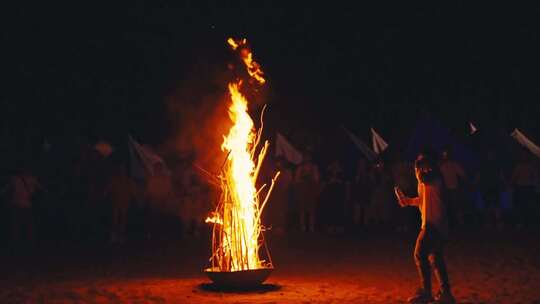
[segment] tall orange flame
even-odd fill
[[[212,248],[213,252],[212,261],[213,268],[222,271],[236,271],[259,268],[268,266],[267,262],[259,258],[260,239],[262,230],[261,221],[261,214],[272,190],[279,173],[274,177],[264,200],[260,203],[259,194],[266,185],[257,190],[255,185],[260,168],[269,146],[267,140],[260,150],[257,158],[255,158],[258,144],[260,140],[261,130],[255,131],[253,121],[248,113],[248,101],[240,92],[241,81],[230,83],[228,88],[232,103],[229,107],[229,116],[233,124],[223,142],[221,147],[228,155],[219,178],[221,182],[222,194],[218,205],[212,216],[207,218],[206,222],[214,224]],[[252,53],[247,47],[246,39],[236,41],[229,37],[228,42],[234,50],[241,48],[241,55],[249,74],[261,84],[265,82],[260,66],[252,60]]]

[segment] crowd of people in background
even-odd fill
[[[347,177],[344,171],[344,166],[351,166],[332,159],[325,168],[314,162],[310,153],[306,153],[303,162],[294,168],[286,165],[286,161],[280,158],[275,161],[275,170],[280,170],[286,177],[278,182],[279,195],[274,195],[268,209],[268,222],[277,227],[280,232],[285,229],[307,232],[318,231],[331,234],[360,231],[370,229],[400,232],[407,232],[417,229],[419,220],[418,210],[411,208],[399,208],[396,202],[393,189],[396,185],[407,195],[412,197],[416,195],[417,187],[412,161],[405,160],[398,152],[390,159],[380,158],[370,163],[364,158],[358,159],[354,176]],[[452,151],[449,146],[439,154],[439,165],[444,187],[444,200],[447,205],[450,229],[456,232],[476,230],[489,230],[496,231],[507,230],[534,229],[539,228],[534,218],[534,214],[540,214],[539,168],[534,156],[523,150],[509,172],[505,172],[502,165],[498,163],[493,150],[489,150],[473,172],[468,172],[460,162],[452,157]],[[282,216],[287,215],[288,222],[283,224]]]
[[[52,239],[62,239],[79,242],[96,242],[122,243],[129,239],[180,238],[186,236],[199,236],[208,226],[203,220],[212,210],[217,190],[210,185],[195,167],[192,158],[180,161],[168,170],[158,163],[144,180],[137,180],[130,175],[128,165],[119,158],[102,156],[94,151],[85,151],[61,172],[44,173],[23,164],[4,178],[1,190],[2,235],[14,244],[35,242]],[[407,232],[418,229],[419,213],[415,208],[399,208],[394,195],[394,187],[398,186],[407,196],[415,196],[417,187],[412,161],[407,160],[399,153],[369,161],[359,156],[356,164],[344,163],[338,158],[329,161],[323,166],[317,161],[313,151],[305,151],[302,163],[295,165],[280,157],[268,157],[266,168],[269,176],[279,170],[281,174],[264,214],[263,224],[271,234],[282,235],[291,231],[307,233],[319,232],[333,235],[373,229],[379,231]],[[498,162],[494,151],[488,151],[473,172],[468,172],[460,162],[452,157],[451,148],[440,152],[439,165],[444,184],[444,198],[448,206],[451,231],[475,229],[501,230],[508,229],[538,229],[534,215],[540,213],[538,161],[524,150],[510,171],[504,170]],[[345,166],[354,167],[354,175],[345,174]]]
[[[120,157],[102,155],[94,149],[88,148],[81,151],[80,155],[60,169],[46,164],[30,166],[24,162],[11,172],[3,177],[0,189],[0,237],[17,247],[32,246],[44,241],[95,242],[101,243],[120,244],[130,240],[156,240],[200,235],[204,224],[204,218],[211,208],[212,200],[209,185],[197,174],[190,160],[180,161],[174,171],[165,167],[163,163],[156,163],[150,172],[142,179],[134,177],[130,172],[129,163]]]

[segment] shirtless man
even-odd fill
[[[442,198],[442,181],[435,159],[426,154],[420,154],[415,163],[415,173],[418,183],[418,197],[408,198],[397,186],[395,189],[399,204],[403,207],[408,206],[417,206],[420,210],[422,218],[421,229],[417,239],[414,253],[414,257],[417,267],[421,286],[418,290],[415,295],[408,299],[409,303],[456,303],[452,295],[443,254],[444,245],[446,241],[448,229],[448,221],[446,211],[446,205]],[[431,287],[431,268],[432,267],[440,285],[439,293],[433,299]],[[429,258],[431,258],[431,267],[430,265]]]

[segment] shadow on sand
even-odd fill
[[[203,283],[198,285],[199,289],[203,291],[210,292],[236,293],[261,293],[274,292],[279,290],[282,288],[280,285],[272,284],[261,284],[257,286],[247,287],[242,288],[236,287],[229,287],[218,285],[214,283]]]

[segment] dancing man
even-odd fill
[[[452,296],[446,266],[443,255],[443,249],[445,244],[448,231],[448,222],[445,203],[442,199],[442,181],[435,158],[427,153],[419,155],[415,163],[415,172],[418,183],[418,197],[412,198],[406,197],[398,187],[395,188],[396,195],[399,203],[402,207],[409,206],[416,206],[420,209],[422,219],[421,230],[417,238],[414,254],[415,262],[417,266],[421,286],[418,290],[415,295],[408,299],[409,303],[455,303],[454,297]],[[432,297],[431,283],[431,268],[432,266],[441,288],[435,298]],[[431,259],[431,267],[429,259]]]

